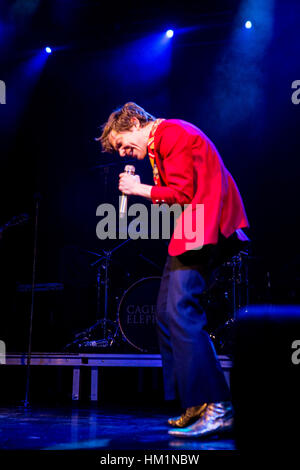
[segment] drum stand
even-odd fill
[[[249,293],[248,270],[248,265],[247,263],[248,251],[240,251],[237,255],[232,257],[230,261],[223,265],[231,267],[231,276],[227,279],[231,284],[231,294],[226,290],[225,294],[226,298],[230,298],[231,310],[228,320],[224,324],[219,326],[216,330],[209,334],[217,349],[218,348],[222,348],[219,351],[220,354],[224,352],[224,348],[230,348],[230,342],[233,341],[234,335],[234,330],[236,323],[238,312],[241,307],[247,308],[249,304]]]
[[[237,317],[237,311],[243,306],[247,306],[249,303],[248,277],[248,270],[247,263],[243,263],[243,258],[249,255],[246,251],[241,251],[238,255],[234,256],[231,261],[232,271],[232,279],[231,277],[232,285],[232,317],[234,321]],[[243,294],[242,290],[244,284],[245,289],[244,296],[243,300]],[[244,274],[242,270],[244,266]]]
[[[65,347],[65,349],[75,345],[80,348],[89,347],[97,347],[104,348],[112,346],[116,337],[116,331],[112,336],[107,328],[112,325],[115,326],[115,322],[108,319],[108,309],[109,287],[109,270],[112,254],[132,239],[129,238],[111,250],[106,251],[102,250],[102,255],[90,251],[86,251],[87,253],[95,255],[99,258],[96,261],[90,264],[91,268],[97,266],[97,293],[96,314],[97,322],[89,328],[77,334],[76,339]],[[103,338],[96,340],[90,340],[93,332],[100,326],[103,330]],[[101,284],[104,285],[104,311],[103,318],[100,318],[101,312]],[[101,270],[104,271],[104,279],[102,280]]]

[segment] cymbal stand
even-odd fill
[[[108,302],[109,280],[109,270],[110,262],[112,251],[103,251],[103,255],[96,261],[90,265],[92,267],[98,264],[100,265],[97,267],[97,319],[98,319],[96,323],[93,327],[89,328],[89,332],[90,331],[100,324],[104,325],[103,326],[103,335],[105,342],[107,339],[107,333],[108,311]],[[101,291],[101,269],[105,270],[104,271],[104,279],[103,283],[104,287],[104,318],[100,319]],[[102,261],[101,265],[99,263]]]
[[[81,338],[85,335],[84,341],[80,344],[80,339],[75,341],[81,347],[89,346],[92,347],[98,346],[99,347],[106,347],[111,345],[115,338],[109,338],[107,325],[112,322],[108,318],[108,309],[109,287],[109,270],[112,254],[132,239],[129,238],[111,250],[102,251],[103,255],[89,251],[86,252],[98,256],[98,259],[94,262],[90,264],[91,268],[97,266],[97,306],[96,310],[97,314],[97,319],[96,323],[86,330],[78,335],[76,336]],[[103,326],[103,338],[95,341],[86,341],[85,339],[89,338],[91,334],[99,325]],[[100,318],[101,296],[101,284],[104,284],[104,313],[103,318]],[[101,270],[104,270],[104,281],[101,280]]]

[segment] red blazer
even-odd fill
[[[238,238],[246,237],[240,229],[249,226],[243,203],[238,189],[235,182],[227,169],[214,145],[204,133],[195,126],[182,120],[171,119],[162,121],[158,126],[154,135],[154,153],[160,181],[151,190],[152,203],[166,203],[170,205],[176,203],[182,206],[189,204],[177,220],[169,246],[168,251],[171,256],[179,255],[191,249],[196,249],[206,244],[217,244],[219,231],[227,238],[237,230]],[[194,230],[191,234],[184,230],[188,225]],[[204,204],[201,209],[195,205]],[[192,233],[197,234],[191,239]],[[198,238],[201,232],[203,237]],[[202,210],[204,206],[204,219]]]

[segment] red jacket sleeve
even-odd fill
[[[161,167],[164,182],[166,186],[154,186],[151,191],[151,197],[153,202],[164,202],[168,204],[172,204],[177,203],[181,205],[190,203],[194,194],[194,173],[193,166],[192,145],[189,134],[180,126],[176,124],[170,124],[164,128],[161,134],[157,136],[155,147],[159,160],[158,166]]]

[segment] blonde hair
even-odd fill
[[[111,153],[115,150],[109,141],[109,136],[111,131],[114,130],[117,132],[122,132],[127,131],[131,129],[133,125],[133,118],[137,118],[139,120],[141,127],[145,127],[150,121],[155,121],[155,117],[145,111],[144,109],[133,102],[128,102],[118,109],[111,113],[106,123],[102,125],[102,133],[100,137],[96,139],[101,142],[103,152],[109,152]]]

